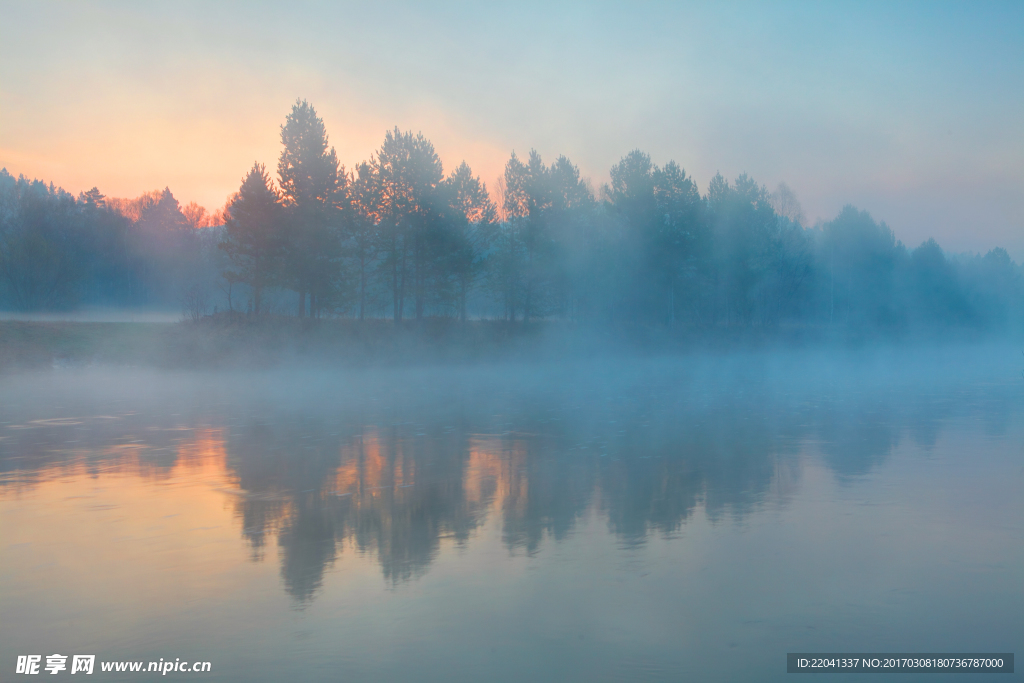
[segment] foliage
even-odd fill
[[[218,245],[227,255],[231,266],[223,271],[226,278],[233,283],[241,283],[248,286],[252,292],[253,310],[256,315],[260,314],[264,288],[280,283],[285,275],[285,236],[283,232],[283,218],[284,210],[277,192],[263,165],[256,163],[243,180],[241,187],[228,204],[224,238]]]
[[[347,291],[341,267],[343,223],[348,220],[348,177],[333,148],[328,149],[328,137],[322,120],[311,105],[303,100],[296,102],[281,128],[282,152],[277,167],[288,232],[285,276],[290,285],[299,295],[298,315],[304,317],[308,293],[310,315],[317,316],[324,312],[343,308]]]
[[[404,319],[493,317],[515,323],[553,317],[602,326],[702,330],[812,325],[861,333],[962,330],[1018,333],[1024,320],[1024,273],[1002,248],[983,255],[950,256],[932,239],[909,251],[888,226],[849,205],[832,220],[808,229],[796,194],[782,182],[773,193],[744,173],[731,182],[716,174],[704,193],[674,160],[658,167],[647,153],[634,149],[613,166],[598,198],[573,162],[562,155],[547,165],[535,149],[524,160],[512,152],[494,195],[464,161],[446,176],[438,153],[423,133],[390,129],[376,153],[347,172],[329,143],[326,127],[311,105],[299,99],[284,120],[276,184],[261,164],[254,164],[222,211],[211,213],[193,203],[182,208],[167,187],[130,200],[104,197],[96,187],[76,198],[54,186],[0,171],[0,306],[25,310],[68,308],[81,304],[184,305],[190,318],[203,317],[219,284],[230,312],[238,307],[259,317],[280,308],[283,291],[298,294],[298,315]]]
[[[0,274],[3,278],[8,298],[15,308],[22,310],[66,308],[76,303],[85,265],[80,259],[80,247],[83,240],[83,221],[73,196],[41,181],[29,181],[22,176],[16,180],[4,171],[0,175]]]

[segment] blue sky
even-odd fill
[[[1000,244],[1024,260],[1024,3],[840,3],[444,4],[2,2],[0,28],[0,166],[78,191],[96,185],[109,196],[132,196],[167,184],[183,202],[194,200],[212,209],[221,206],[255,159],[274,167],[279,151],[278,129],[296,96],[317,106],[343,162],[350,167],[371,155],[391,126],[421,131],[434,142],[448,170],[464,159],[492,186],[510,152],[535,148],[550,160],[564,153],[599,187],[612,164],[633,148],[645,149],[658,164],[676,159],[704,189],[716,171],[731,179],[744,171],[771,188],[783,180],[794,189],[810,222],[833,217],[846,202],[870,211],[911,247],[933,235],[948,251],[985,251]]]

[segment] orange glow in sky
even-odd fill
[[[115,121],[106,120],[102,111],[95,111],[90,115],[68,116],[62,111],[50,112],[56,132],[39,138],[4,136],[0,139],[0,164],[15,174],[52,181],[74,194],[96,186],[109,197],[135,198],[145,192],[169,187],[182,205],[194,200],[212,212],[225,204],[255,160],[274,172],[281,148],[278,130],[294,99],[282,96],[277,102],[247,109],[235,118],[187,118],[168,114],[153,114],[162,104],[155,101],[150,110]],[[369,158],[380,144],[391,123],[355,119],[313,102],[326,125],[331,142],[347,169],[352,170],[356,164]],[[478,142],[464,139],[442,122],[432,128],[442,134],[431,137],[444,162],[447,173],[465,158],[489,186],[502,171],[505,153]],[[32,112],[12,112],[5,117],[8,128],[34,129],[38,124],[30,120]]]
[[[743,172],[772,189],[782,180],[796,192],[809,221],[830,220],[849,202],[887,223],[910,248],[932,236],[952,252],[1005,246],[1018,260],[1024,257],[1024,150],[1020,4],[975,6],[864,5],[840,10],[828,4],[733,7],[670,5],[592,7],[585,12],[567,6],[321,5],[266,3],[100,3],[41,1],[5,4],[0,25],[0,168],[57,184],[74,193],[96,186],[107,196],[129,198],[168,186],[183,205],[193,200],[213,212],[224,205],[255,160],[275,171],[280,149],[279,128],[297,97],[310,101],[323,119],[340,160],[350,169],[373,154],[390,128],[421,132],[433,142],[448,172],[465,160],[491,190],[512,150],[523,156],[535,147],[549,163],[563,153],[599,188],[611,166],[632,149],[648,151],[657,165],[676,160],[704,190],[718,171],[731,180]]]

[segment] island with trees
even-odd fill
[[[632,150],[610,169],[610,181],[596,190],[564,155],[548,163],[535,151],[511,154],[495,187],[490,188],[463,162],[447,173],[431,142],[420,133],[391,129],[372,158],[348,168],[341,163],[313,106],[297,100],[281,128],[282,149],[275,174],[257,160],[221,210],[211,213],[193,203],[182,207],[168,188],[131,199],[106,198],[97,187],[76,197],[53,185],[0,171],[0,311],[65,311],[84,306],[179,309],[184,322],[174,326],[84,326],[6,321],[0,324],[0,365],[25,361],[31,345],[37,362],[47,358],[140,358],[156,346],[178,345],[177,361],[197,355],[221,361],[250,350],[266,362],[284,348],[338,353],[360,344],[362,358],[413,348],[426,340],[470,355],[474,347],[503,348],[535,335],[566,334],[565,351],[589,338],[668,346],[757,338],[844,339],[1017,335],[1024,329],[1024,281],[1021,267],[1000,247],[983,254],[947,254],[933,239],[908,249],[887,225],[850,205],[829,221],[808,227],[798,202],[785,183],[773,191],[744,174],[731,182],[716,174],[704,193],[677,162],[655,165],[647,152]]]

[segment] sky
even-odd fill
[[[421,132],[433,142],[448,171],[464,160],[492,188],[510,154],[537,150],[549,162],[564,153],[598,189],[614,163],[634,148],[644,150],[659,165],[675,159],[704,190],[716,172],[731,180],[745,172],[771,190],[784,181],[795,191],[810,224],[832,218],[848,203],[886,222],[910,248],[933,236],[949,252],[985,252],[998,245],[1024,261],[1024,2],[912,3],[541,3],[63,2],[0,2],[0,168],[52,182],[74,193],[96,186],[107,196],[130,197],[168,186],[183,205],[192,200],[212,210],[222,207],[255,160],[276,171],[281,125],[297,98],[309,100],[323,119],[340,159],[349,168],[373,155],[390,127]]]

